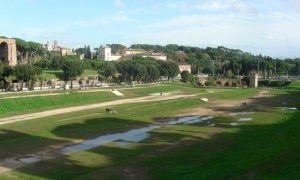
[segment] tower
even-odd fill
[[[109,46],[105,45],[101,45],[98,50],[98,57],[96,58],[101,59],[102,59],[106,61],[110,61],[112,60],[111,57],[111,48]]]
[[[257,88],[258,86],[258,74],[255,72],[251,72],[249,76],[250,83],[250,87],[252,87]]]
[[[54,48],[55,50],[58,46],[57,40],[54,40],[53,50]]]

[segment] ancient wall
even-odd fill
[[[12,66],[13,66],[17,64],[17,55],[16,44],[15,39],[5,38],[0,38],[0,61]]]

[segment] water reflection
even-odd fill
[[[82,150],[86,150],[90,149],[112,142],[116,143],[117,145],[124,146],[128,145],[129,143],[133,143],[140,142],[150,137],[150,136],[149,132],[155,129],[161,128],[164,125],[186,124],[188,124],[197,123],[209,120],[213,118],[213,116],[207,116],[203,117],[197,116],[189,116],[187,117],[177,118],[177,119],[166,122],[161,125],[153,125],[146,127],[132,130],[122,133],[109,134],[100,136],[96,138],[84,141],[83,142],[79,144],[66,147],[62,149],[62,153],[68,153]]]
[[[184,124],[188,124],[197,123],[205,121],[212,119],[214,118],[211,116],[207,116],[203,117],[199,116],[189,116],[187,117],[179,118],[175,120],[167,122],[167,124],[179,124],[183,123]]]
[[[138,129],[131,130],[123,133],[110,134],[97,137],[97,138],[84,141],[82,143],[75,145],[67,147],[63,149],[62,150],[63,153],[68,153],[81,150],[86,150],[94,148],[102,145],[107,143],[117,141],[117,140],[127,142],[139,142],[149,137],[150,135],[148,132],[161,127],[162,126],[155,125],[157,126],[150,126]]]
[[[248,111],[243,111],[245,112],[240,112],[230,113],[229,115],[233,116],[242,115],[246,115],[255,113],[256,112]]]
[[[33,163],[37,162],[41,160],[41,158],[34,156],[25,156],[27,157],[22,157],[18,158],[18,162],[19,161],[26,163]]]

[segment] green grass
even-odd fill
[[[87,79],[86,78],[89,76],[98,76],[98,74],[96,70],[91,70],[87,69],[86,70],[85,69],[83,73],[80,77]]]
[[[54,96],[41,96],[26,98],[1,99],[0,104],[0,113],[1,113],[0,117],[5,117],[3,116],[22,114],[32,112],[38,112],[44,110],[66,107],[71,106],[75,106],[92,103],[97,103],[117,99],[115,96],[108,92],[100,92],[82,93],[78,93],[74,92],[74,93],[65,94]]]
[[[126,97],[117,97],[112,94],[108,92],[102,92],[78,93],[82,91],[75,90],[67,91],[53,91],[53,93],[61,93],[61,95],[53,96],[44,96],[25,98],[20,97],[30,93],[5,94],[0,95],[3,98],[13,96],[19,97],[21,98],[7,99],[1,99],[0,104],[0,117],[4,117],[10,115],[14,115],[27,113],[32,112],[38,112],[44,110],[73,106],[95,103],[103,102],[123,98],[128,98],[144,96],[148,95],[152,93],[158,93],[162,91],[165,93],[177,91],[177,94],[182,93],[186,94],[195,93],[202,90],[198,88],[189,88],[182,86],[163,85],[151,86],[147,85],[128,89],[120,88],[120,90]],[[29,94],[31,95],[48,93],[50,92],[33,92]],[[68,94],[65,92],[72,92]]]
[[[42,76],[44,80],[57,79],[59,79],[62,75],[63,71],[61,70],[44,70],[41,76],[41,78]]]
[[[41,76],[44,80],[47,79],[45,80],[54,79],[61,79],[63,72],[62,70],[44,70]],[[85,80],[88,76],[92,75],[90,76],[96,76],[98,75],[97,71],[93,70],[90,70],[86,69],[80,77],[85,78]]]
[[[249,88],[246,88],[242,89],[215,89],[207,90],[208,92],[212,92],[207,95],[207,98],[232,100],[240,99],[244,99],[248,97],[250,96],[248,95],[253,95],[257,94],[260,90],[259,89]]]
[[[234,116],[220,116],[210,121],[218,125],[208,128],[206,122],[189,125],[168,125],[151,132],[151,137],[140,143],[134,143],[128,146],[117,146],[113,143],[90,150],[78,152],[41,162],[10,172],[1,174],[0,178],[37,179],[126,179],[125,176],[130,174],[151,179],[255,179],[265,178],[294,179],[299,179],[300,156],[298,152],[300,135],[298,118],[300,111],[284,111],[277,108],[284,101],[288,101],[287,106],[299,106],[299,92],[291,91],[276,90],[270,92],[271,96],[262,100],[261,104],[249,104],[248,108],[255,110],[254,114]],[[162,122],[181,112],[206,105],[198,99],[204,96],[215,99],[233,99],[240,100],[258,93],[257,89],[202,89],[177,85],[167,84],[167,85],[124,90],[130,97],[152,93],[159,93],[163,87],[166,92],[171,92],[191,94],[196,93],[196,97],[168,101],[125,104],[113,107],[120,113],[116,115],[104,113],[104,109],[97,109],[54,116],[11,124],[1,126],[0,135],[1,158],[8,157],[18,154],[30,154],[55,145],[74,140],[90,138],[103,134],[120,132],[154,123]],[[243,117],[251,117],[254,121],[240,122],[238,126],[230,126],[230,122],[234,122]],[[240,107],[240,111],[246,110]]]
[[[159,102],[161,103],[154,102],[146,103],[142,106],[139,104],[131,104],[119,106],[116,108],[120,114],[116,117],[113,115],[104,113],[104,108],[68,114],[59,115],[38,119],[34,119],[30,121],[25,121],[13,124],[2,125],[1,132],[2,130],[2,136],[0,136],[1,145],[0,146],[4,153],[0,153],[0,157],[10,156],[24,152],[30,153],[30,151],[34,151],[37,149],[64,142],[67,142],[72,140],[85,139],[91,138],[102,134],[122,132],[136,127],[145,126],[145,125],[166,119],[168,115],[175,111],[179,111],[184,110],[190,107],[194,107],[199,106],[200,102],[193,99],[184,99],[170,102]],[[27,147],[22,149],[14,148],[15,142],[19,142],[22,147]],[[148,115],[149,109],[154,110],[154,112],[150,115]],[[35,144],[35,146],[31,146],[31,144]],[[168,110],[163,108],[168,107]]]
[[[233,129],[229,129],[213,137],[208,141],[200,141],[191,146],[153,158],[143,163],[143,165],[151,167],[152,171],[149,173],[153,179],[159,178],[166,179],[182,179],[179,177],[184,177],[187,179],[238,179],[275,178],[294,179],[300,176],[298,169],[300,165],[299,160],[300,156],[297,150],[300,146],[299,137],[300,139],[299,124],[296,117],[300,115],[298,111],[296,114],[291,113],[287,113],[280,115],[278,114],[270,120],[269,125],[261,124],[258,118],[255,122]],[[268,115],[271,116],[275,114],[273,113],[264,113],[264,116]],[[263,120],[267,120],[265,116]]]

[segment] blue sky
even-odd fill
[[[300,57],[300,0],[72,0],[0,0],[1,11],[0,22],[0,36],[13,37],[18,37],[28,41],[35,41],[41,43],[57,40],[59,45],[64,47],[75,48],[89,45],[93,48],[98,47],[102,44],[120,43],[128,46],[137,43],[157,44],[161,45],[172,44],[201,47],[201,48],[223,46],[234,49],[239,49],[256,55],[260,54],[275,57]]]

